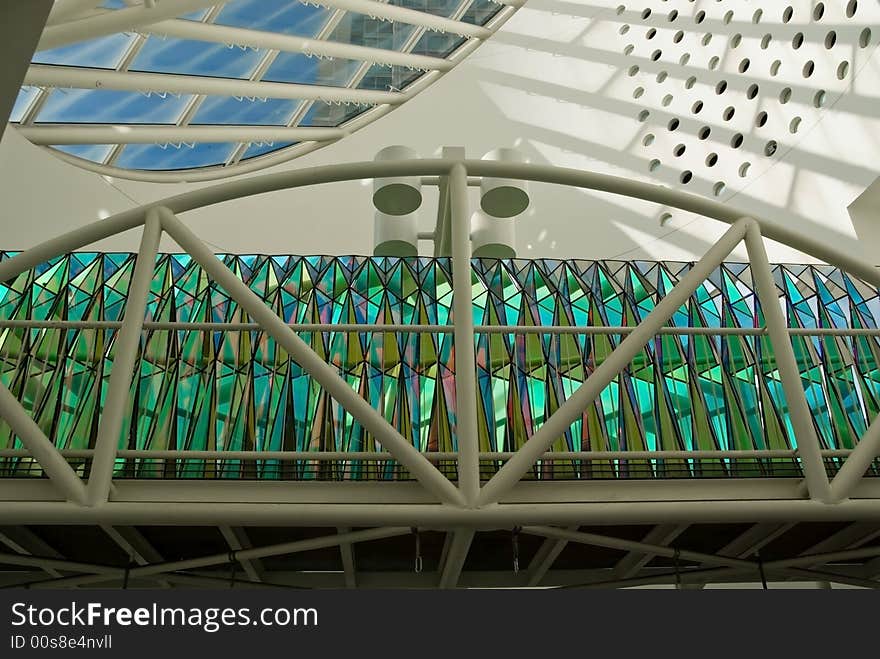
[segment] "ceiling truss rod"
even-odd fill
[[[386,65],[395,65],[418,69],[448,71],[454,66],[450,60],[392,50],[263,31],[202,23],[184,20],[169,20],[148,26],[144,31],[176,38],[228,44],[245,45],[258,48],[326,57],[359,60]]]
[[[108,89],[148,93],[198,94],[235,97],[320,100],[333,103],[390,104],[395,105],[406,101],[407,94],[372,90],[350,89],[327,86],[257,81],[170,74],[124,72],[73,67],[59,67],[47,65],[32,65],[25,76],[24,85],[87,89]]]
[[[49,125],[19,126],[19,132],[33,143],[41,145],[92,144],[152,144],[245,141],[295,141],[308,140],[324,142],[340,139],[346,135],[346,131],[336,128],[256,126],[243,126],[226,125],[220,126],[126,125]]]

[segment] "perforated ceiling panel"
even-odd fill
[[[830,2],[759,2],[752,0],[705,2],[661,0],[618,5],[614,13],[622,21],[617,28],[622,53],[627,57],[632,98],[641,106],[636,118],[645,124],[640,140],[648,171],[663,179],[673,179],[700,192],[723,198],[746,186],[817,127],[827,109],[835,106],[843,95],[853,92],[854,79],[867,60],[867,51],[877,46],[878,3],[854,0]]]

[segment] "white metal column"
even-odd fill
[[[155,269],[156,257],[162,232],[160,217],[157,208],[147,211],[147,216],[126,303],[122,326],[115,339],[115,356],[108,385],[108,392],[100,418],[88,486],[88,505],[97,505],[107,501],[111,485],[122,425],[129,399],[130,387],[136,363],[138,358],[147,300]]]
[[[751,221],[748,226],[745,239],[757,296],[760,302],[784,393],[786,399],[809,494],[811,498],[827,502],[832,496],[820,453],[820,443],[813,424],[812,413],[807,402],[785,318],[782,310],[758,222]]]
[[[464,165],[456,164],[450,172],[449,181],[452,239],[452,262],[454,330],[456,430],[459,457],[458,466],[459,487],[468,505],[474,506],[479,493],[479,453],[477,421],[477,381],[475,357],[471,267],[471,251],[467,180],[467,173]]]

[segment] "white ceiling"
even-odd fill
[[[846,208],[877,176],[880,148],[880,4],[863,0],[850,18],[842,1],[828,2],[822,19],[814,20],[814,1],[733,0],[692,2],[688,0],[593,1],[530,0],[493,39],[436,84],[398,110],[335,144],[280,167],[290,168],[369,159],[383,146],[405,143],[427,157],[444,145],[465,146],[473,158],[499,146],[518,146],[532,161],[594,170],[666,184],[731,203],[747,212],[790,226],[875,261],[873,244],[858,240]],[[658,221],[665,209],[626,199],[537,185],[532,188],[532,206],[519,223],[518,250],[523,257],[691,259],[724,230],[719,224],[675,211],[663,227]],[[221,251],[287,253],[370,253],[372,245],[371,186],[358,182],[241,200],[183,216],[197,233]],[[196,186],[110,181],[57,160],[9,130],[0,146],[0,189],[6,212],[2,249],[23,249],[68,229],[145,202],[176,194]],[[138,236],[121,236],[100,244],[101,249],[133,249]],[[779,245],[770,254],[774,261],[801,261],[809,258]],[[421,218],[426,228],[433,223],[433,199],[428,195]],[[867,26],[873,27],[866,48],[859,45]],[[782,21],[788,3],[794,8],[789,23]],[[766,124],[756,127],[758,113],[767,112]],[[693,173],[689,184],[680,183],[684,171]],[[766,156],[769,141],[776,141],[775,153]],[[816,106],[818,91],[825,90],[821,108]],[[848,63],[842,80],[837,77],[842,62]],[[702,128],[710,127],[710,137],[700,140]],[[781,62],[775,76],[770,74],[774,60]],[[743,144],[730,146],[739,132]],[[826,47],[833,29],[835,45]],[[700,24],[693,15],[707,12]]]

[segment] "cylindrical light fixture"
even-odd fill
[[[480,211],[475,211],[471,217],[471,230],[472,252],[473,256],[479,258],[490,258],[503,259],[516,257],[515,240],[515,218],[502,218],[490,217]]]
[[[526,210],[529,204],[529,197],[525,182],[521,180],[483,177],[481,184],[481,208],[489,215],[496,218],[508,218],[518,215]],[[484,155],[482,160],[488,160],[510,162],[525,162],[525,156],[520,152],[511,148],[498,148]]]
[[[421,178],[417,176],[405,177],[379,178],[373,180],[373,204],[377,210],[387,215],[400,216],[412,213],[418,209],[422,202],[421,185]],[[405,146],[389,146],[379,151],[374,158],[375,161],[404,160],[414,159],[418,157],[414,150]]]
[[[374,241],[373,256],[407,257],[417,256],[418,252],[417,247],[418,238],[417,225],[417,214],[413,213],[405,215],[390,215],[377,210],[375,214],[374,227]]]

